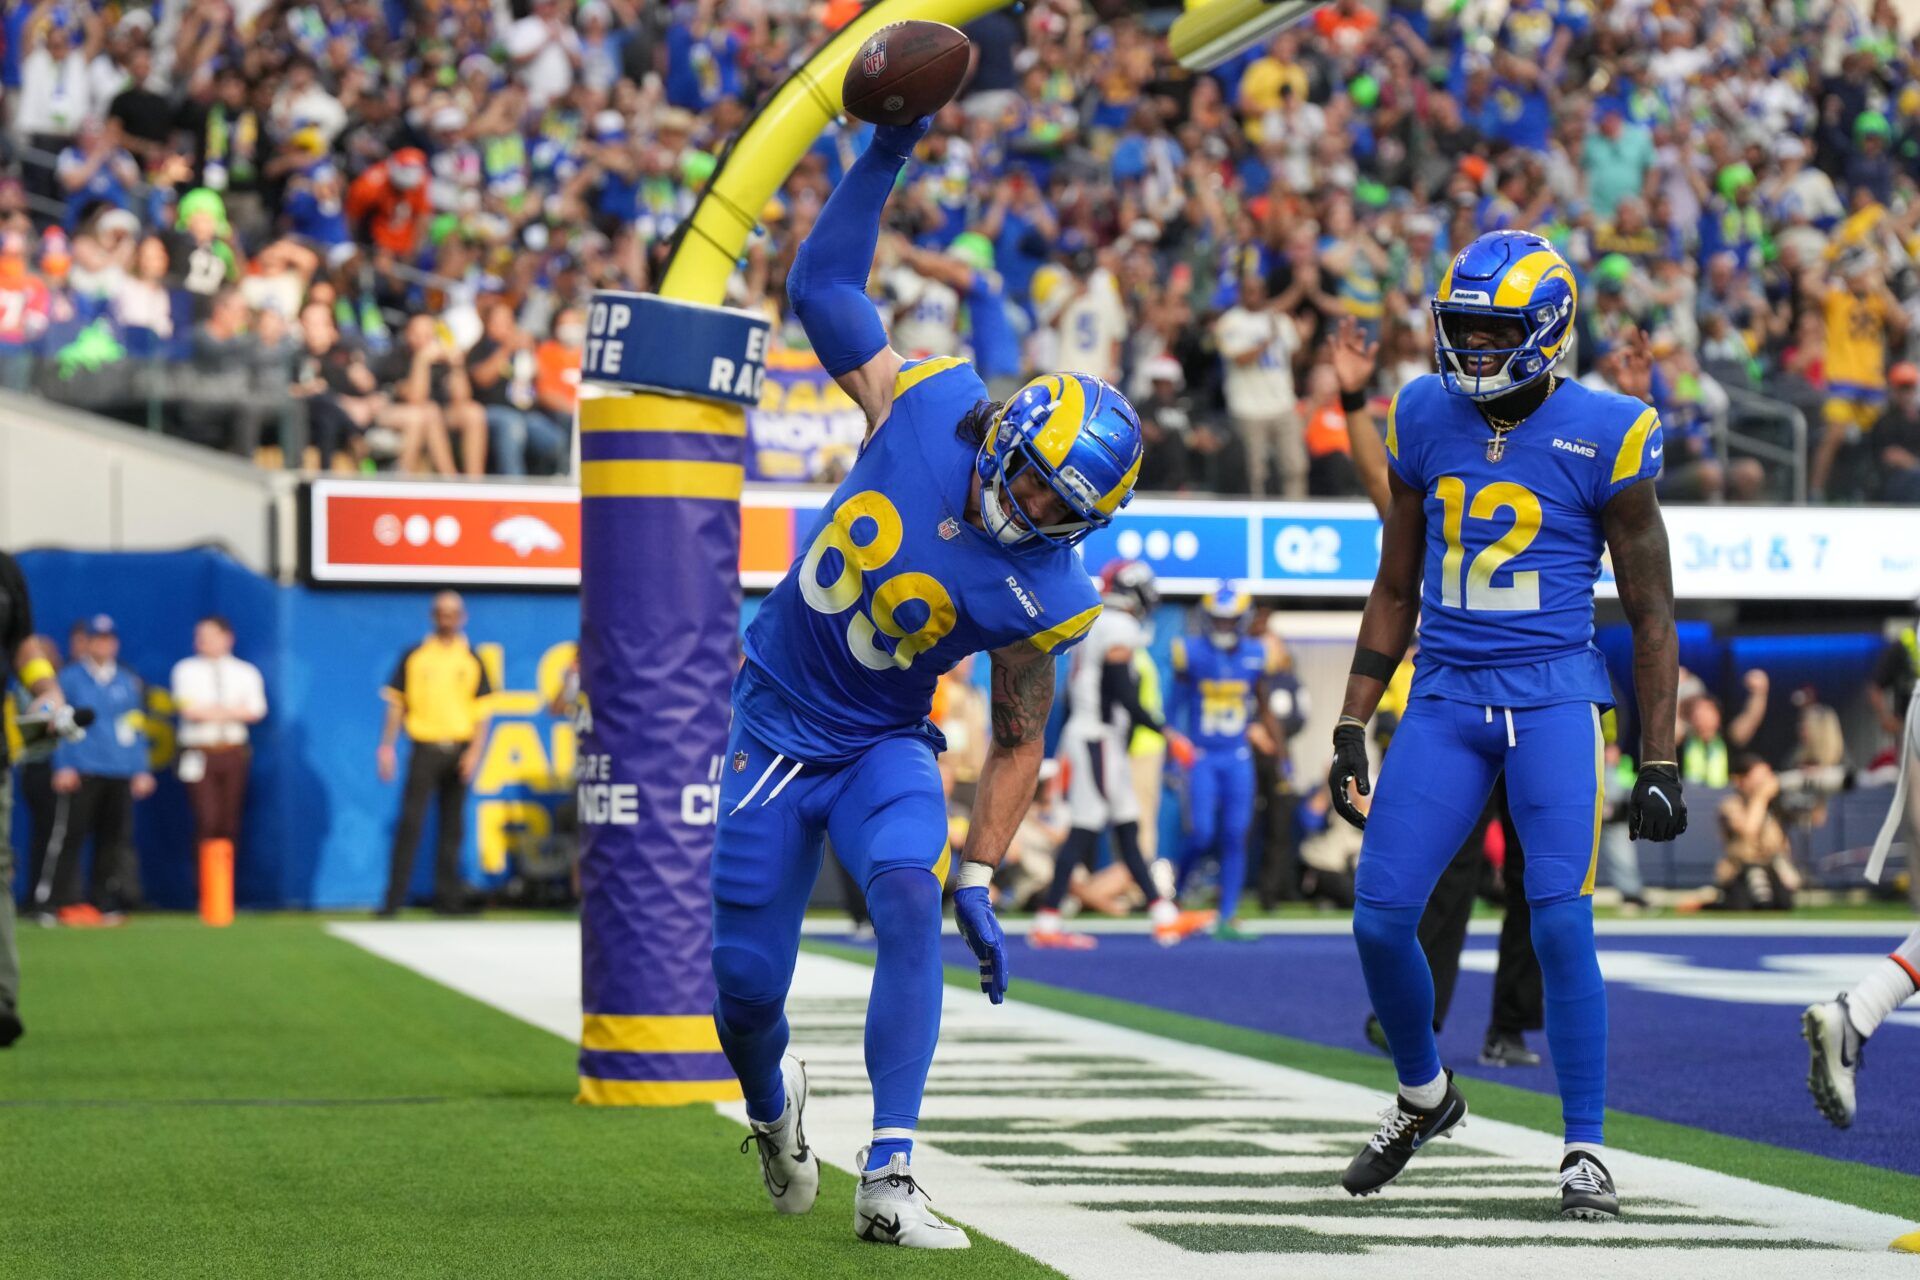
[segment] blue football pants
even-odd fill
[[[1178,870],[1182,888],[1189,874],[1217,847],[1220,863],[1220,921],[1233,920],[1246,877],[1247,846],[1254,805],[1255,771],[1250,749],[1243,747],[1235,751],[1210,751],[1197,758],[1187,775],[1188,832]]]
[[[1591,907],[1603,794],[1604,746],[1597,707],[1586,702],[1511,709],[1416,697],[1394,733],[1374,794],[1356,877],[1355,936],[1370,996],[1391,1047],[1400,1082],[1424,1085],[1442,1071],[1433,1030],[1433,980],[1416,938],[1420,916],[1441,872],[1473,829],[1497,776],[1504,768],[1512,818],[1526,850],[1525,891],[1532,913],[1532,938],[1543,972],[1547,1033],[1562,1099],[1567,1141],[1601,1142],[1605,1094],[1606,1002],[1594,944]]]
[[[920,738],[883,739],[850,762],[830,766],[798,762],[758,741],[736,718],[726,751],[713,864],[713,965],[718,993],[715,1014],[721,1045],[743,1088],[749,1115],[764,1122],[779,1118],[786,1104],[779,1066],[789,1038],[784,1006],[798,952],[802,920],[823,856],[823,837],[831,836],[837,856],[865,893],[878,948],[866,1028],[866,1062],[874,1093],[874,1128],[914,1129],[937,1038],[943,989],[939,952],[942,888],[950,860],[945,803],[932,747]]]

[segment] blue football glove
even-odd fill
[[[910,158],[919,143],[930,130],[934,119],[931,115],[920,117],[911,124],[902,126],[880,125],[875,127],[871,145],[900,159]]]
[[[995,915],[988,891],[984,886],[958,888],[954,894],[954,913],[959,932],[978,960],[982,991],[987,994],[993,1004],[1002,1004],[1008,983],[1004,935]]]

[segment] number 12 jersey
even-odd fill
[[[1638,400],[1565,381],[1498,446],[1491,444],[1494,432],[1473,402],[1447,392],[1440,378],[1429,374],[1404,386],[1389,409],[1386,437],[1389,465],[1401,480],[1424,495],[1426,550],[1413,697],[1429,696],[1502,707],[1542,706],[1575,701],[1612,705],[1611,685],[1593,637],[1593,593],[1605,544],[1601,511],[1621,491],[1660,472],[1664,443],[1656,411]]]

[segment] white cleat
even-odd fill
[[[963,1249],[971,1247],[966,1231],[937,1217],[929,1207],[929,1197],[915,1182],[905,1154],[895,1153],[885,1168],[863,1172],[854,1199],[854,1231],[862,1241],[926,1249]],[[864,1170],[870,1148],[862,1148],[856,1164]]]
[[[1810,1046],[1809,1090],[1819,1110],[1835,1127],[1846,1128],[1853,1122],[1856,1106],[1855,1078],[1864,1041],[1851,1022],[1845,994],[1834,1000],[1809,1006],[1802,1015],[1803,1036]]]
[[[742,1153],[757,1144],[763,1182],[776,1210],[784,1215],[808,1213],[817,1198],[820,1176],[819,1159],[806,1142],[803,1121],[808,1087],[805,1063],[790,1053],[781,1061],[786,1105],[779,1120],[766,1124],[749,1119],[750,1133],[741,1146]]]

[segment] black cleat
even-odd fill
[[[1451,1070],[1447,1071],[1447,1091],[1439,1104],[1429,1110],[1417,1107],[1403,1096],[1397,1096],[1394,1105],[1382,1111],[1380,1128],[1351,1163],[1341,1178],[1343,1188],[1356,1197],[1376,1192],[1397,1178],[1415,1153],[1426,1144],[1461,1127],[1469,1112],[1463,1096],[1454,1084]]]
[[[1383,1054],[1391,1056],[1391,1049],[1377,1015],[1369,1012],[1364,1027],[1364,1034],[1366,1041]]]
[[[23,1024],[17,1012],[11,1009],[0,1009],[0,1048],[8,1048],[24,1034]]]
[[[1584,1151],[1575,1151],[1566,1155],[1560,1168],[1561,1214],[1563,1218],[1593,1221],[1613,1221],[1619,1218],[1619,1204],[1614,1182],[1604,1165],[1592,1154]]]
[[[1499,1067],[1538,1067],[1542,1061],[1540,1055],[1529,1048],[1520,1032],[1490,1032],[1480,1052],[1479,1059],[1481,1065]]]

